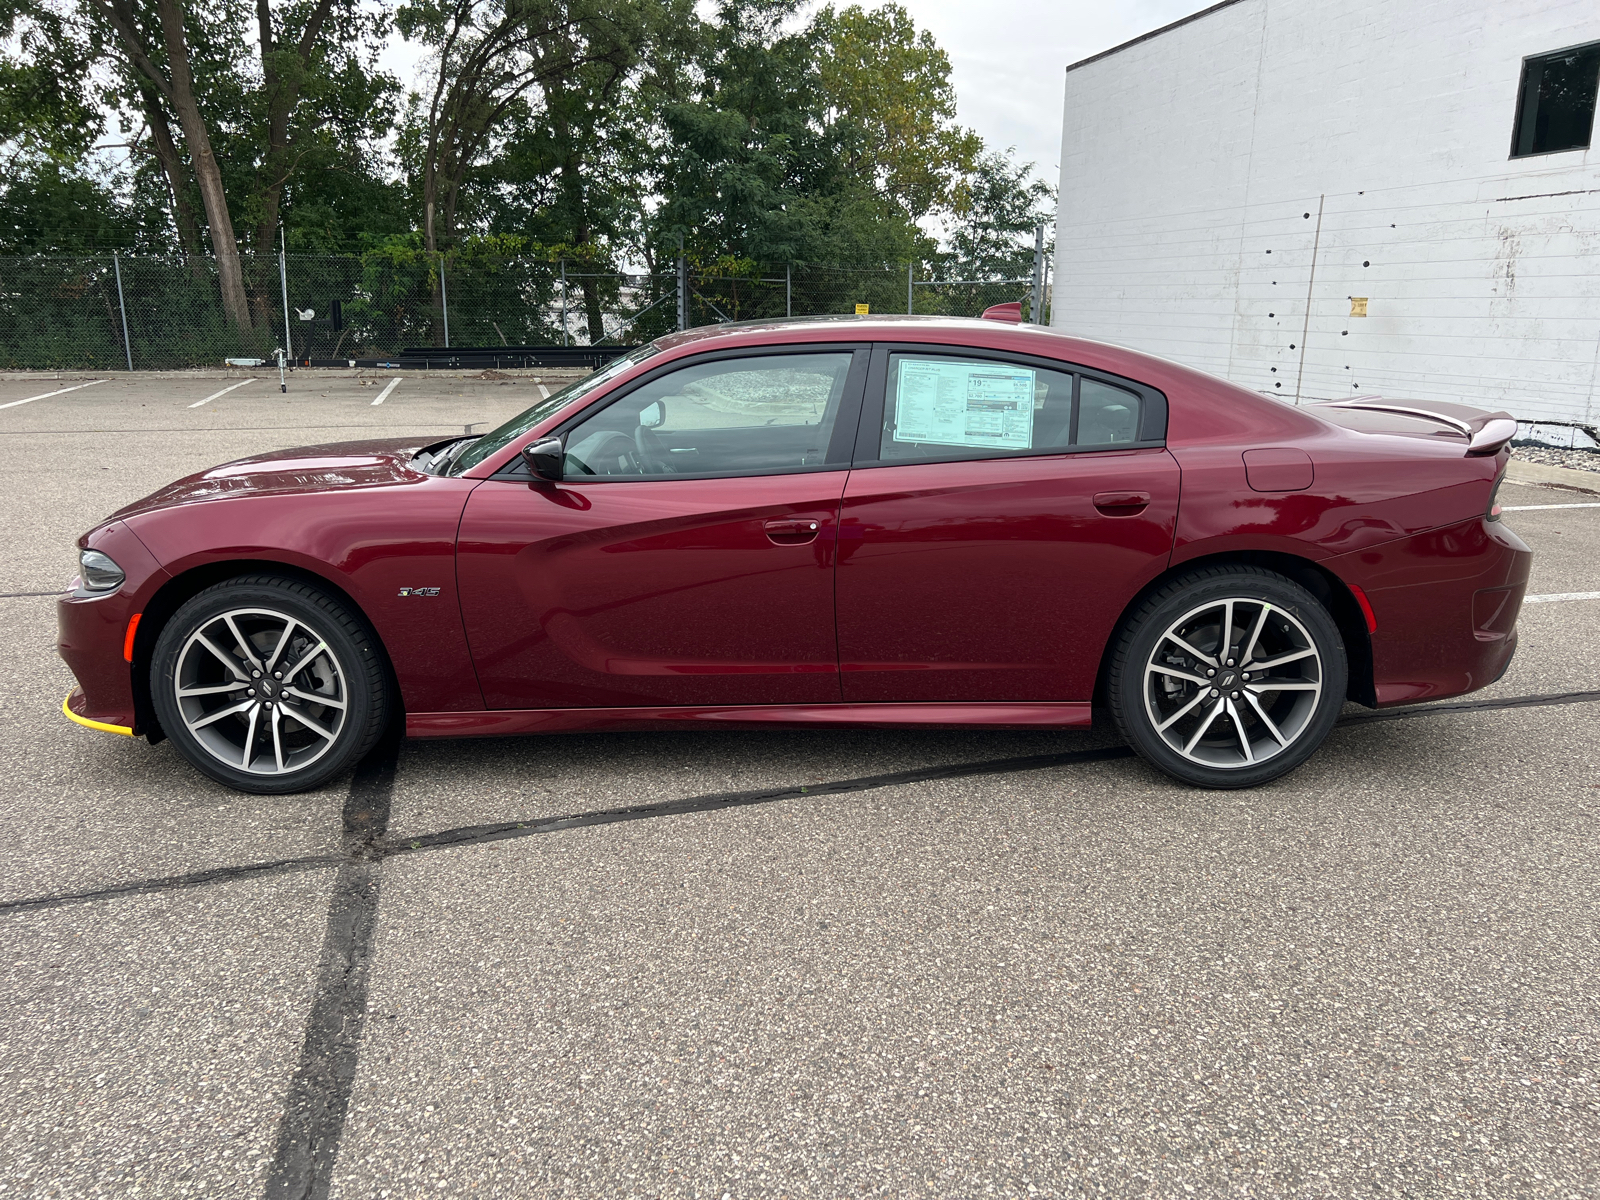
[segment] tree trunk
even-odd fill
[[[180,0],[156,0],[170,66],[171,100],[183,133],[202,200],[217,265],[223,308],[228,320],[243,331],[253,327],[243,281],[241,261],[219,169],[193,89]]]
[[[332,0],[319,0],[293,49],[296,60],[287,79],[279,70],[276,57],[283,47],[274,38],[269,0],[257,0],[257,13],[263,81],[268,108],[267,146],[258,178],[258,190],[261,206],[255,241],[258,253],[270,254],[277,233],[284,186],[290,174],[290,117],[297,103],[301,80],[332,6]]]
[[[590,343],[595,344],[602,340],[605,334],[599,289],[600,280],[590,277],[584,279],[581,286],[588,328]]]
[[[155,154],[168,185],[173,208],[173,217],[182,250],[187,260],[200,253],[200,237],[198,224],[190,200],[188,191],[189,177],[173,138],[171,129],[158,95],[141,80],[140,92]]]

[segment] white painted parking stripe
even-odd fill
[[[1600,600],[1600,591],[1590,592],[1536,595],[1524,597],[1524,603],[1541,603],[1592,600]]]
[[[538,391],[540,392],[542,398],[548,399],[550,395],[548,388],[542,384],[537,384]]]
[[[1580,503],[1536,505],[1518,506],[1502,506],[1501,512],[1530,511],[1560,509],[1589,508],[1600,508],[1600,502],[1584,502]]]
[[[202,400],[188,406],[192,408],[200,407],[217,399],[236,389],[244,386],[255,381],[254,377],[224,388]]]
[[[14,407],[35,401],[97,385],[107,381],[102,379],[88,382],[3,404],[0,404],[0,409]]]
[[[401,380],[396,378],[391,380],[383,390],[371,403],[373,405],[381,405],[384,401],[394,390],[398,385]]]

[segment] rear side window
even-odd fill
[[[1050,454],[1137,443],[1143,419],[1143,398],[1134,392],[1069,372],[997,360],[894,354],[889,359],[879,457],[884,462]]]
[[[1130,391],[1092,379],[1086,378],[1080,380],[1079,412],[1074,444],[1082,446],[1111,446],[1138,441],[1142,417],[1142,399]]]

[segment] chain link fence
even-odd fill
[[[575,262],[468,251],[443,258],[403,249],[356,256],[243,255],[242,262],[252,328],[235,328],[224,316],[214,260],[200,256],[44,255],[0,257],[0,369],[170,369],[221,365],[226,358],[272,359],[280,346],[297,362],[394,360],[414,348],[507,348],[639,344],[679,328],[680,281],[677,275],[604,272]],[[685,325],[694,326],[755,319],[868,312],[976,316],[993,304],[1030,300],[1029,280],[972,281],[918,279],[918,266],[853,267],[792,264],[727,274],[688,268],[683,292]]]

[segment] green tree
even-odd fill
[[[817,88],[827,126],[847,177],[898,204],[915,221],[952,205],[958,184],[976,169],[983,140],[956,123],[956,100],[949,59],[928,31],[918,31],[907,9],[893,3],[868,11],[854,5],[837,11],[829,4],[815,15],[808,34],[817,49]]]
[[[1053,251],[1055,191],[1047,182],[1033,178],[1033,165],[1014,162],[1010,152],[984,152],[957,186],[946,234],[947,249],[942,261],[946,274],[967,278],[1015,279],[1027,276],[1033,269],[1035,229],[1042,224],[1047,227],[1047,253]]]

